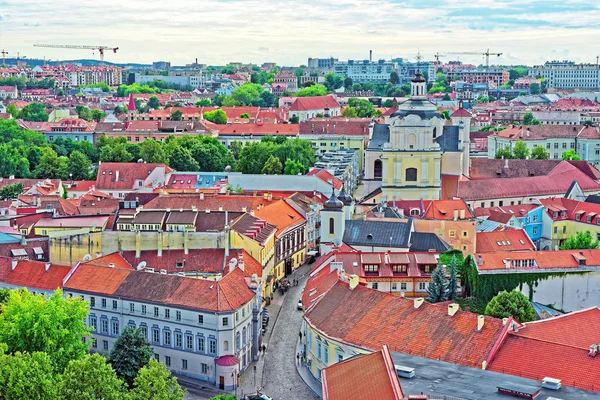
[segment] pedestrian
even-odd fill
[[[301,354],[297,353],[297,363],[299,364],[300,363],[299,358],[300,360],[300,355]]]
[[[300,342],[302,339],[302,333],[300,330],[299,334]]]

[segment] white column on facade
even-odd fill
[[[436,156],[434,159],[434,185],[437,186],[441,186],[441,156]]]
[[[428,185],[429,181],[429,158],[425,157],[421,157],[421,168],[420,175],[421,177],[420,182],[421,186],[425,186]]]
[[[402,163],[401,158],[397,157],[394,161],[394,183],[401,183],[402,181]]]

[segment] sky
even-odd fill
[[[435,53],[489,50],[504,53],[499,57],[492,57],[489,63],[533,65],[556,59],[595,63],[600,51],[600,0],[337,0],[333,1],[301,0],[161,0],[0,0],[0,49],[4,48],[10,57],[17,57],[17,52],[29,58],[65,59],[98,58],[98,54],[88,50],[46,49],[33,47],[34,43],[92,45],[103,45],[120,48],[116,54],[106,54],[106,61],[121,63],[131,62],[146,63],[162,60],[178,65],[192,63],[197,58],[200,63],[220,65],[236,61],[246,63],[274,62],[284,66],[307,64],[307,57],[349,59],[366,59],[372,49],[374,59],[401,57],[413,61],[419,51],[426,60],[432,60]],[[447,55],[442,61],[457,60],[478,64],[485,62],[485,57],[477,55]]]

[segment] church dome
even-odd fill
[[[344,187],[343,187],[339,194],[338,193],[337,199],[343,203],[345,205],[349,205],[352,201],[353,200],[351,196],[346,193]]]
[[[344,203],[337,198],[335,194],[335,188],[330,198],[323,205],[325,209],[342,209],[344,205]]]

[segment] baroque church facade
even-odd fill
[[[397,110],[387,118],[384,124],[375,124],[371,130],[368,147],[365,153],[365,175],[363,181],[366,193],[378,192],[371,198],[382,201],[395,200],[441,199],[442,175],[468,175],[469,157],[470,113],[460,108],[452,114],[451,121],[446,120],[434,104],[427,100],[427,82],[418,70],[411,82],[411,95],[409,99],[398,105]]]

